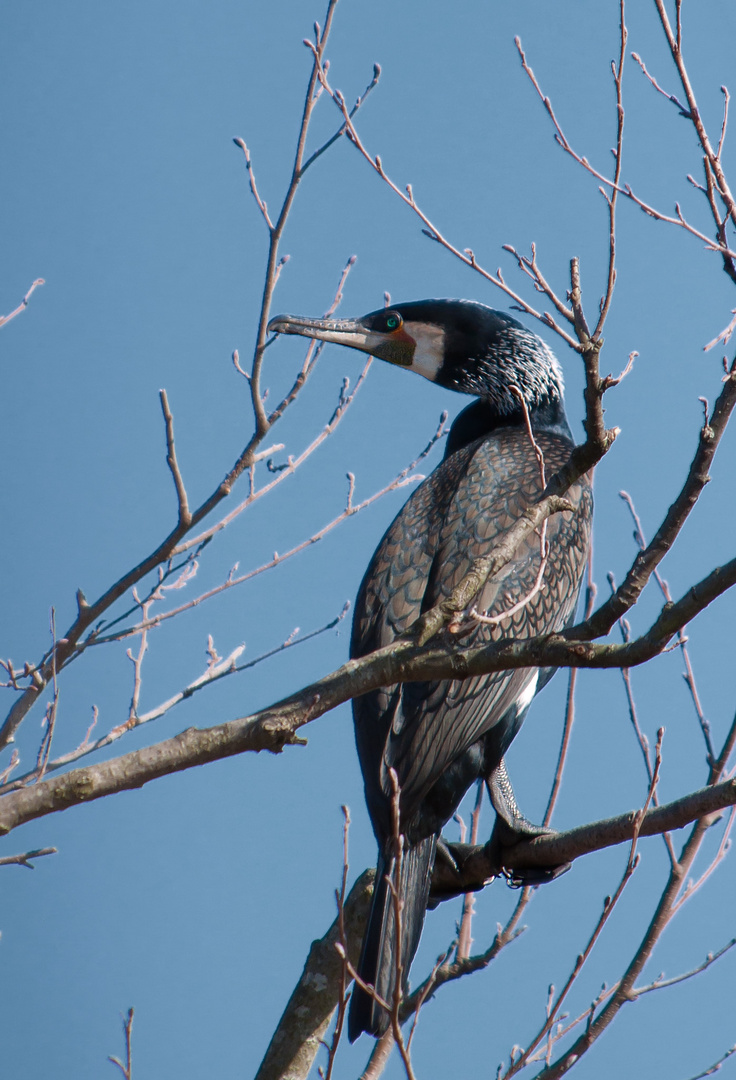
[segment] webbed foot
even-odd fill
[[[506,878],[509,885],[516,888],[540,885],[554,880],[571,868],[570,863],[547,867],[539,866],[520,868],[506,868],[504,862],[504,851],[521,841],[544,835],[554,835],[554,830],[530,822],[522,813],[517,803],[503,758],[486,782],[491,802],[496,813],[496,819],[492,835],[486,847],[490,860]]]

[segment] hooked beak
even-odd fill
[[[267,329],[269,333],[299,335],[348,346],[371,352],[368,337],[381,337],[367,330],[359,320],[345,319],[338,320],[309,318],[291,315],[278,315],[270,320]]]
[[[392,333],[370,329],[362,319],[316,319],[284,314],[271,319],[267,328],[269,333],[298,335],[347,346],[368,353],[393,364],[404,367],[411,367],[416,343],[410,335],[402,330]]]

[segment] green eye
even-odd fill
[[[390,331],[397,331],[402,325],[403,321],[401,316],[397,312],[393,312],[387,316],[385,324],[387,329]]]

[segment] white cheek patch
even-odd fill
[[[410,370],[413,371],[434,382],[444,359],[444,329],[436,325],[413,322],[405,325],[406,332],[415,340],[416,345]]]
[[[519,712],[523,712],[530,704],[535,695],[539,674],[536,670],[532,679],[525,687],[517,699],[516,704]]]

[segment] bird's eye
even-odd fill
[[[401,316],[398,312],[390,312],[386,317],[385,322],[386,330],[393,332],[399,330],[403,324],[403,320]]]

